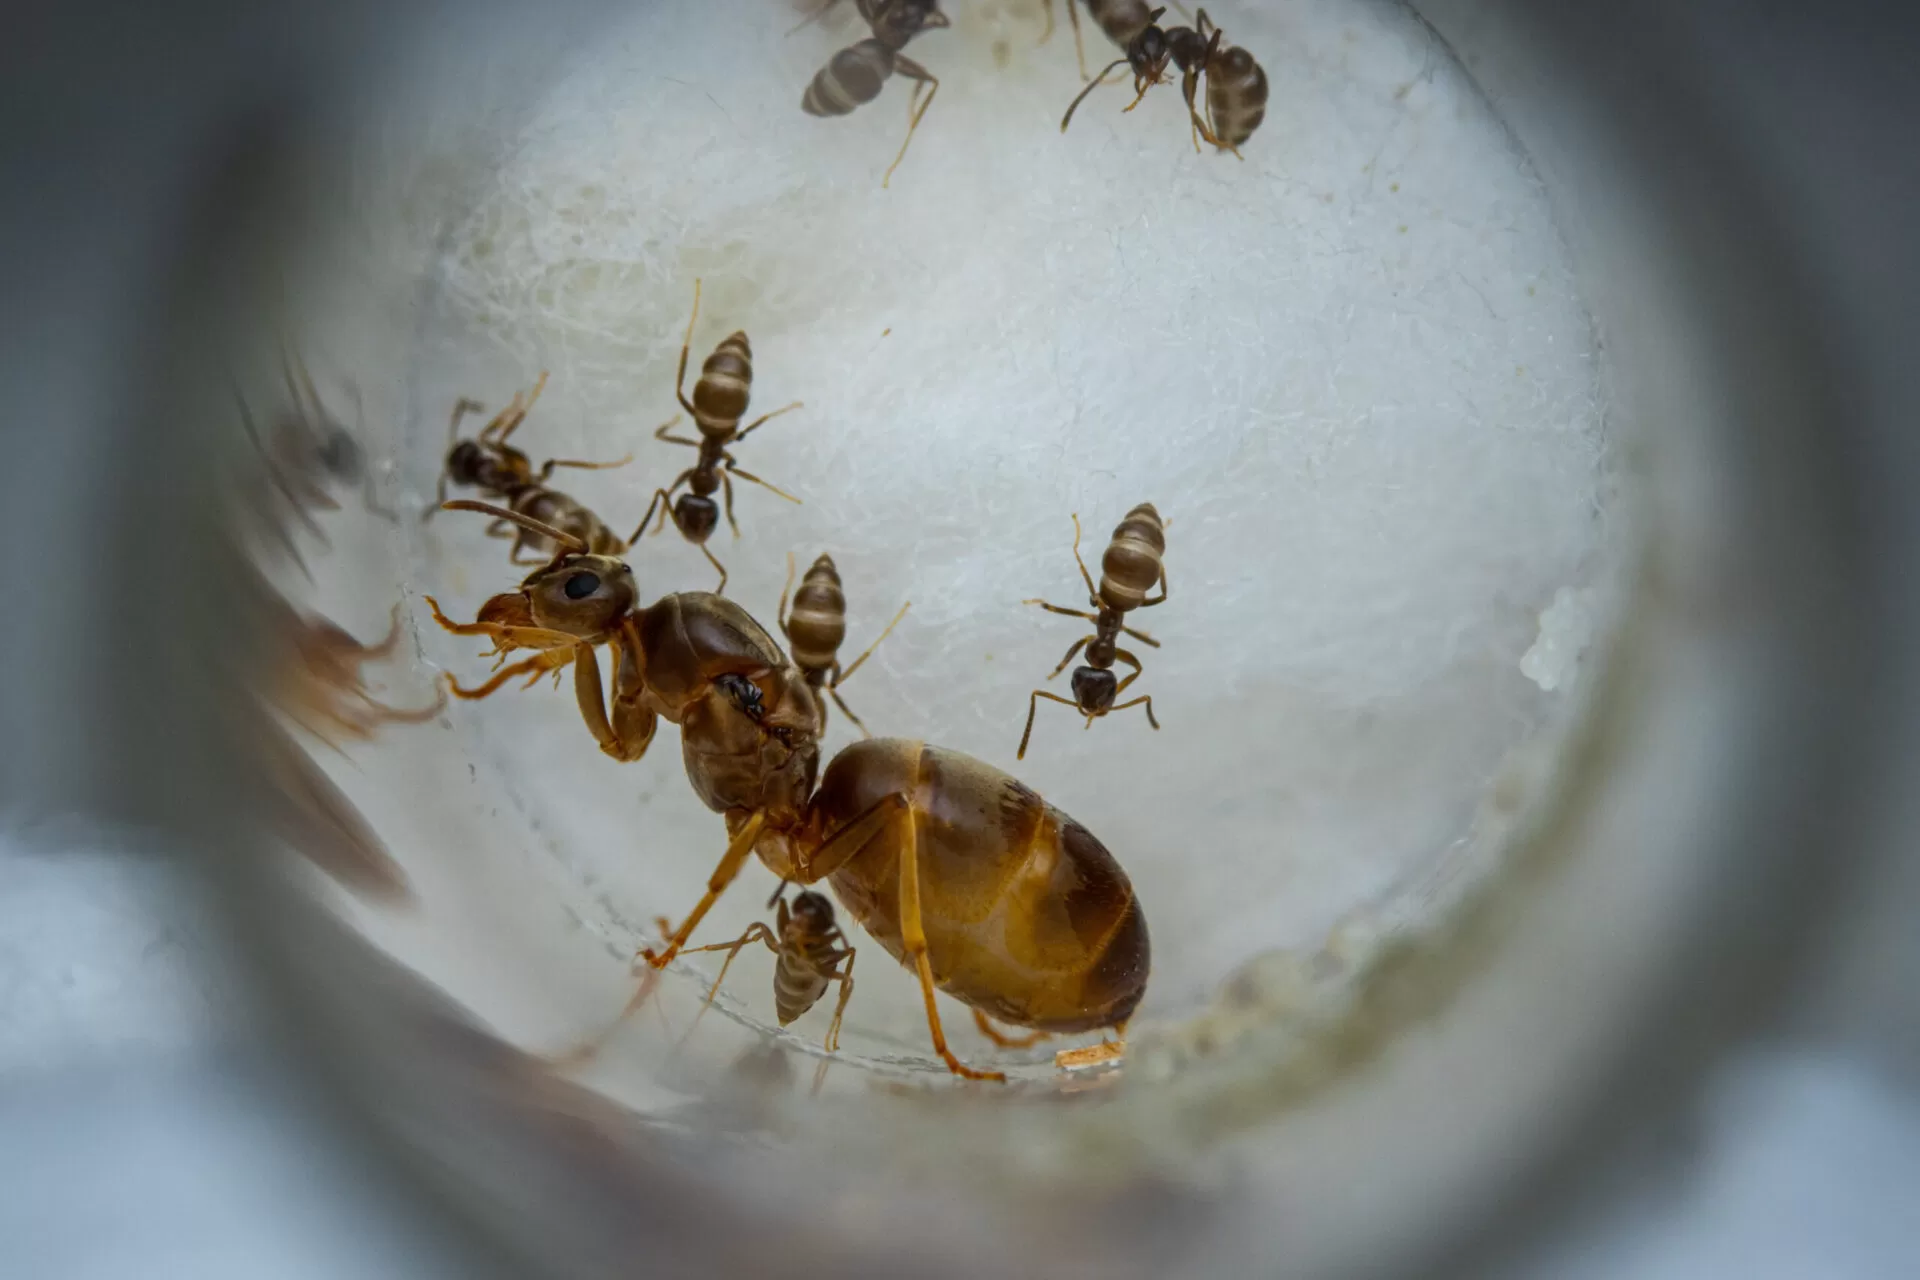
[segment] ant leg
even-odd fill
[[[1089,593],[1090,602],[1098,606],[1099,596],[1093,580],[1079,552],[1079,547],[1081,540],[1081,527],[1076,512],[1072,517],[1075,530],[1075,535],[1072,549],[1076,563]]]
[[[582,644],[567,656],[575,662],[575,691],[577,704],[584,721],[604,754],[625,763],[636,762],[645,755],[657,727],[657,714],[648,709],[638,708],[642,713],[636,721],[622,714],[618,730],[609,720],[596,656],[592,645]],[[632,706],[617,709],[632,711]],[[615,657],[615,669],[620,664]]]
[[[715,594],[723,595],[728,576],[727,570],[704,543],[699,543],[700,549],[719,574],[719,582],[715,589]]]
[[[857,948],[849,947],[837,955],[834,962],[844,959],[845,967],[839,970],[840,993],[823,1047],[829,1053],[837,1053],[839,1049],[839,1034],[845,1009],[850,999],[854,985],[852,974]]]
[[[1160,648],[1160,642],[1143,632],[1129,626],[1123,626],[1122,631],[1153,648]]]
[[[1060,662],[1046,678],[1050,680],[1057,677],[1083,648],[1097,637],[1087,636],[1074,643]]]
[[[1135,655],[1123,649],[1115,649],[1116,658],[1127,663],[1133,667],[1133,672],[1120,681],[1115,690],[1115,697],[1123,692],[1142,672],[1141,664]]]
[[[822,19],[829,12],[839,4],[841,0],[826,0],[819,5],[800,23],[785,33],[787,37]]]
[[[843,671],[839,669],[836,661],[836,672],[829,687],[836,689],[853,675],[857,670],[888,636],[910,608],[910,601],[903,605],[879,636],[848,666]]]
[[[1156,731],[1160,728],[1152,709],[1150,696],[1143,696],[1124,703],[1118,704],[1110,708],[1108,714],[1137,705],[1144,705],[1146,714],[1150,724]]]
[[[1077,65],[1083,84],[1087,81],[1082,32],[1077,10],[1078,0],[1066,0],[1069,17],[1074,39]]]
[[[727,951],[728,955],[704,999],[700,1010],[681,1039],[681,1044],[690,1038],[707,1010],[713,1003],[731,965],[741,950],[756,941],[764,942],[775,955],[779,956],[779,946],[773,933],[764,922],[755,921],[738,939],[731,942],[686,949],[688,955],[696,952]]]
[[[562,650],[548,650],[500,670],[483,685],[471,688],[461,685],[451,673],[447,673],[447,687],[455,696],[464,700],[479,700],[488,697],[510,680],[522,675],[529,675],[528,686],[550,671],[557,671],[573,660],[572,653]]]
[[[523,402],[517,393],[512,404],[480,434],[485,439],[489,431],[498,430],[493,439],[494,443],[504,444],[507,439],[525,420],[541,393],[548,379],[548,372],[543,370]]]
[[[832,700],[853,725],[859,730],[863,738],[871,738],[871,734],[857,715],[853,713],[835,689],[829,685],[827,691]],[[825,726],[823,717],[822,730],[824,731]]]
[[[787,607],[796,571],[796,559],[790,550],[787,554],[787,576],[781,592],[778,609],[778,625],[783,635],[790,637],[787,620]]]
[[[1055,32],[1055,25],[1053,0],[1043,0],[1043,7],[1045,23],[1042,34],[1038,42],[1040,44],[1045,44]],[[1075,0],[1069,0],[1070,6]]]
[[[658,971],[650,969],[644,975],[635,993],[621,1012],[606,1028],[571,1048],[548,1058],[549,1065],[561,1069],[570,1069],[582,1065],[596,1055],[601,1047],[622,1024],[645,1004],[658,984],[660,975]]]
[[[640,523],[628,540],[629,545],[636,543],[647,530],[648,523],[652,520],[655,509],[659,507],[662,513],[660,526],[653,532],[658,533],[671,509],[672,493],[692,477],[694,471],[690,468],[679,475],[669,488],[657,489]]]
[[[726,471],[744,480],[755,483],[796,504],[802,504],[802,500],[757,476],[738,467],[737,463],[729,455],[725,464]]]
[[[899,920],[903,951],[911,957],[919,978],[933,1047],[953,1074],[969,1079],[1005,1081],[1005,1073],[973,1069],[959,1061],[946,1042],[935,1000],[935,987],[922,914],[916,814],[908,807],[899,826],[901,833],[899,845]]]
[[[721,476],[724,496],[724,512],[735,540],[739,539],[740,533],[734,514],[734,493],[728,473],[722,472]]]
[[[684,393],[684,379],[689,355],[691,335],[694,329],[700,307],[701,287],[701,280],[696,276],[693,309],[683,341],[676,379],[676,396],[682,408],[698,422],[698,414],[694,406]]]
[[[802,407],[804,402],[796,401],[781,408],[766,414],[747,427],[738,431],[729,443],[736,443],[772,419]]]
[[[756,810],[746,820],[727,848],[711,877],[706,891],[691,913],[667,941],[665,947],[657,952],[650,948],[644,949],[641,954],[653,970],[662,969],[678,955],[693,931],[733,880],[752,853],[754,846],[765,827],[766,819],[764,811]]]
[[[1022,600],[1022,605],[1036,605],[1052,613],[1073,617],[1097,623],[1099,619],[1095,614],[1054,605],[1036,598]]]
[[[630,464],[635,458],[631,452],[618,460],[597,462],[569,459],[550,459],[545,462],[540,470],[539,477],[544,481],[550,477],[554,469],[562,467],[587,470],[604,469],[615,469]]]
[[[1024,759],[1033,726],[1038,699],[1043,698],[1078,709],[1078,704],[1072,700],[1059,696],[1047,691],[1035,690],[1030,697],[1029,713],[1016,759]]]
[[[536,555],[532,558],[523,557],[521,553],[538,535],[523,530],[518,532],[509,556],[510,563],[523,566],[544,565],[550,562],[552,558],[550,555]]]
[[[680,415],[676,414],[674,418],[668,421],[657,428],[653,437],[662,441],[697,448],[701,446],[699,441],[671,434],[670,429],[680,421]]]
[[[935,96],[939,85],[938,80],[920,64],[901,55],[895,55],[895,73],[916,80],[915,88],[909,103],[910,120],[908,132],[899,152],[883,177],[883,189],[888,187],[892,174],[903,160],[912,137]],[[924,101],[919,100],[921,88],[930,85]]]
[[[1136,607],[1152,607],[1163,603],[1168,599],[1169,586],[1165,568],[1163,564],[1160,568],[1159,583],[1162,593],[1156,598],[1143,598]]]
[[[432,596],[425,598],[437,623],[452,634],[483,636],[493,639],[496,644],[495,652],[511,648],[570,649],[578,643],[578,637],[569,633],[536,627],[484,622],[458,623],[446,617]]]
[[[1126,65],[1126,59],[1122,58],[1104,67],[1099,76],[1087,83],[1082,90],[1071,103],[1064,115],[1061,124],[1061,133],[1065,133],[1077,108],[1094,89],[1105,83],[1107,75],[1117,67]],[[1077,52],[1079,43],[1079,30],[1076,17],[1075,30]],[[1080,68],[1083,82],[1086,78],[1083,60]],[[1070,13],[1074,12],[1070,4]]]
[[[993,1027],[986,1015],[976,1008],[972,1011],[974,1020],[980,1032],[998,1046],[1005,1049],[1022,1049],[1030,1047],[1049,1037],[1050,1033],[1043,1031],[1034,1031],[1025,1036],[1017,1037],[1008,1036]]]

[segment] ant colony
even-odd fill
[[[286,632],[288,840],[351,890],[356,924],[520,1046],[572,1074],[697,1082],[779,1046],[831,1093],[887,1080],[978,1091],[1148,1079],[1153,1046],[1220,1042],[1220,992],[1278,1007],[1316,994],[1259,986],[1262,972],[1362,973],[1371,937],[1464,896],[1500,866],[1489,780],[1522,776],[1570,718],[1580,640],[1555,639],[1563,670],[1541,677],[1541,615],[1602,577],[1606,458],[1598,352],[1557,231],[1525,159],[1452,57],[1413,19],[1343,0],[1185,9],[1118,0],[847,0],[797,11],[772,0],[713,0],[691,24],[676,5],[641,6],[524,100],[454,211],[439,210],[429,294],[410,350],[380,348],[340,314],[286,343],[285,371],[242,396],[270,489],[260,555],[290,563]]]

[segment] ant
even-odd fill
[[[695,464],[681,473],[668,488],[657,490],[628,544],[638,542],[658,507],[662,513],[655,532],[662,530],[669,514],[680,533],[702,551],[721,577],[716,592],[724,592],[728,572],[706,545],[718,523],[720,510],[711,495],[724,488],[726,517],[736,539],[740,532],[733,513],[732,476],[753,482],[796,504],[801,500],[739,467],[729,449],[773,418],[802,406],[798,401],[764,415],[743,429],[738,426],[748,406],[753,374],[750,343],[744,331],[736,331],[723,340],[705,361],[690,401],[684,392],[684,379],[700,303],[701,282],[696,278],[694,304],[679,360],[675,391],[681,407],[692,416],[701,438],[696,440],[669,433],[679,418],[678,414],[655,431],[656,439],[700,450]],[[674,501],[673,495],[684,483],[691,491]]]
[[[1148,23],[1127,40],[1124,56],[1110,64],[1076,96],[1063,117],[1060,128],[1064,134],[1077,107],[1116,68],[1126,64],[1133,70],[1136,98],[1125,110],[1134,110],[1150,88],[1165,81],[1169,60],[1181,69],[1183,95],[1188,109],[1196,152],[1201,139],[1240,158],[1239,146],[1248,140],[1263,120],[1269,91],[1265,72],[1246,49],[1222,46],[1223,33],[1202,8],[1197,14],[1195,27],[1160,28],[1157,23],[1165,8],[1152,10]],[[1207,120],[1202,120],[1196,108],[1196,95],[1201,75],[1206,77]]]
[[[807,886],[826,879],[840,903],[885,950],[919,977],[933,1047],[953,1074],[975,1079],[1005,1079],[962,1063],[947,1044],[934,994],[942,989],[981,1014],[1036,1031],[1067,1033],[1124,1028],[1145,991],[1151,950],[1143,914],[1124,870],[1093,834],[1007,773],[957,752],[909,739],[861,739],[820,768],[818,707],[803,674],[746,612],[717,594],[679,593],[642,608],[629,566],[588,552],[582,540],[486,503],[448,504],[507,519],[551,540],[561,551],[548,567],[482,607],[480,622],[443,624],[458,634],[491,636],[499,648],[571,649],[581,714],[605,753],[630,762],[645,755],[658,717],[678,723],[688,780],[700,800],[725,819],[730,839],[699,901],[659,949],[642,952],[651,971],[632,1009],[755,854],[779,879]],[[604,643],[617,651],[610,714],[594,650]],[[1105,1045],[1061,1056],[1062,1063],[1118,1052]]]
[[[1088,590],[1093,613],[1065,608],[1034,598],[1022,602],[1055,613],[1094,621],[1096,632],[1075,642],[1047,679],[1055,679],[1084,647],[1088,664],[1076,668],[1072,676],[1073,700],[1037,688],[1030,696],[1029,713],[1016,759],[1023,759],[1030,739],[1039,698],[1074,707],[1085,716],[1089,729],[1094,719],[1142,703],[1151,726],[1159,730],[1149,695],[1116,705],[1115,700],[1142,672],[1138,658],[1115,644],[1121,631],[1156,649],[1158,641],[1122,623],[1129,611],[1165,603],[1168,582],[1164,566],[1165,524],[1151,503],[1142,503],[1131,509],[1116,528],[1103,557],[1103,572],[1097,590],[1078,550],[1082,532],[1075,514],[1074,555]],[[1117,682],[1111,668],[1116,658],[1134,668],[1131,674]],[[1146,593],[1157,583],[1162,591],[1157,598],[1148,598]]]
[[[792,658],[817,696],[824,691],[865,737],[872,737],[862,722],[844,703],[837,691],[881,644],[911,607],[905,602],[878,638],[843,671],[836,655],[846,633],[846,602],[837,568],[828,554],[821,554],[807,572],[798,591],[793,594],[791,622],[787,610],[787,590],[792,586],[795,564],[789,552],[787,583],[783,586],[778,624],[789,643]],[[825,705],[821,702],[822,728],[825,720]]]
[[[501,499],[509,508],[569,532],[605,554],[620,554],[627,545],[594,513],[574,499],[546,485],[554,469],[561,467],[589,470],[612,469],[631,463],[632,455],[608,463],[549,458],[536,471],[529,456],[508,443],[543,391],[548,375],[543,370],[529,394],[520,393],[472,439],[459,438],[459,425],[468,414],[483,411],[481,403],[464,397],[456,402],[449,421],[449,446],[436,489],[436,501],[422,516],[423,523],[444,503],[449,482]],[[523,530],[507,535],[507,525],[497,520],[488,530],[490,536],[511,536],[510,562],[525,565],[545,563],[551,553],[540,538]],[[523,558],[521,551],[531,548],[537,553],[533,558]]]
[[[776,1018],[783,1028],[809,1011],[824,995],[830,983],[839,982],[840,994],[823,1046],[829,1054],[838,1051],[841,1022],[853,989],[853,966],[857,948],[850,945],[837,924],[831,900],[808,889],[797,894],[790,909],[785,897],[787,883],[783,881],[766,904],[778,912],[773,928],[756,921],[735,941],[688,949],[686,954],[714,951],[729,953],[703,1002],[701,1014],[712,1004],[734,959],[742,949],[759,940],[775,953],[774,990]],[[662,920],[662,934],[672,931],[666,921]],[[699,1024],[697,1016],[687,1035]]]
[[[866,20],[873,35],[836,53],[810,83],[801,103],[804,112],[817,117],[845,115],[878,97],[887,79],[897,73],[916,81],[909,103],[909,129],[898,154],[885,172],[882,185],[885,189],[906,153],[912,137],[939,88],[938,78],[901,52],[910,40],[924,30],[949,28],[950,22],[935,0],[856,0],[862,18]],[[832,0],[813,15],[816,19],[838,2]]]

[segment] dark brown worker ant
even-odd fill
[[[1056,678],[1084,647],[1088,664],[1076,668],[1072,676],[1073,700],[1036,688],[1030,697],[1029,713],[1016,759],[1023,759],[1031,734],[1038,700],[1043,698],[1076,708],[1086,717],[1088,728],[1096,718],[1143,703],[1152,728],[1159,729],[1148,695],[1115,705],[1115,700],[1141,674],[1141,663],[1132,653],[1116,646],[1121,631],[1155,648],[1159,642],[1123,623],[1124,616],[1133,609],[1156,606],[1167,599],[1164,523],[1152,504],[1142,503],[1130,510],[1114,531],[1103,557],[1103,572],[1097,590],[1078,550],[1081,535],[1077,514],[1073,518],[1075,530],[1074,552],[1094,613],[1070,609],[1032,598],[1022,602],[1054,612],[1095,622],[1096,632],[1075,642],[1047,679]],[[1112,667],[1116,659],[1133,667],[1132,673],[1117,682]],[[1157,583],[1162,593],[1150,599],[1146,593]]]
[[[742,330],[727,336],[704,362],[691,401],[683,391],[692,334],[699,312],[701,281],[696,278],[694,305],[679,360],[675,394],[684,410],[692,416],[701,438],[697,440],[669,434],[679,415],[655,430],[656,439],[700,450],[695,464],[681,473],[668,488],[658,489],[628,543],[638,542],[658,508],[661,513],[657,533],[670,515],[681,535],[699,548],[721,576],[718,590],[723,593],[728,573],[706,545],[718,523],[720,509],[711,496],[724,488],[726,519],[737,539],[740,530],[734,518],[732,476],[755,483],[796,504],[801,500],[739,467],[729,448],[775,417],[802,406],[798,401],[764,415],[745,428],[738,427],[749,403],[753,373],[749,340]],[[674,501],[673,495],[684,483],[691,491]]]
[[[1138,31],[1125,46],[1125,55],[1107,66],[1071,103],[1060,125],[1064,133],[1078,105],[1118,66],[1127,65],[1133,70],[1136,98],[1125,110],[1133,111],[1151,87],[1164,82],[1169,60],[1182,69],[1182,93],[1188,107],[1196,151],[1202,138],[1217,148],[1239,155],[1238,146],[1247,141],[1263,120],[1269,91],[1266,74],[1249,52],[1239,47],[1221,48],[1223,35],[1204,10],[1197,11],[1196,28],[1180,27],[1165,30],[1156,25],[1165,8],[1152,10],[1149,24]],[[1196,94],[1201,76],[1206,76],[1207,119],[1203,120],[1196,109]]]
[[[473,488],[504,502],[509,508],[570,533],[603,554],[621,554],[628,546],[593,512],[568,495],[548,487],[546,481],[558,467],[592,470],[618,468],[633,460],[631,455],[608,463],[550,458],[536,469],[528,455],[508,443],[508,439],[525,420],[549,377],[543,370],[529,394],[520,393],[472,439],[459,438],[459,425],[468,414],[484,410],[481,404],[465,397],[457,401],[450,416],[447,455],[436,489],[436,502],[421,517],[428,520],[445,500],[448,483]],[[508,534],[509,525],[498,520],[488,528],[489,536],[513,538],[510,559],[515,564],[544,564],[553,552],[541,538],[521,528]],[[523,557],[522,550],[533,550],[533,557]]]
[[[816,117],[843,116],[878,97],[887,79],[896,73],[916,81],[909,103],[909,129],[899,151],[883,177],[883,189],[903,159],[913,135],[936,93],[940,82],[924,67],[901,52],[910,40],[925,30],[949,28],[950,23],[935,0],[857,0],[859,10],[873,35],[838,52],[814,77],[803,96],[802,110]]]
[[[844,748],[820,771],[818,708],[804,677],[746,611],[717,595],[681,592],[642,608],[631,570],[550,526],[532,529],[562,548],[559,557],[513,592],[491,598],[474,624],[445,623],[455,633],[491,636],[498,648],[570,649],[581,712],[603,750],[621,760],[640,760],[652,739],[656,716],[678,723],[687,778],[702,802],[725,818],[730,840],[700,900],[659,949],[642,952],[655,972],[669,965],[749,859],[756,855],[779,879],[806,886],[826,879],[840,903],[882,947],[918,976],[934,1049],[954,1074],[982,1080],[1005,1077],[962,1064],[947,1043],[934,997],[941,989],[985,1016],[1032,1030],[1065,1033],[1124,1028],[1145,991],[1151,948],[1143,915],[1125,871],[1092,833],[1005,772],[955,751],[907,739],[863,739]],[[594,650],[602,644],[616,651],[611,713]],[[486,503],[450,503],[530,527],[538,523]],[[1117,1051],[1111,1045],[1071,1052],[1073,1061]],[[564,1056],[578,1062],[591,1047]]]
[[[800,668],[816,695],[825,692],[864,736],[871,736],[861,720],[847,707],[837,691],[882,643],[910,608],[910,602],[905,603],[874,642],[843,670],[836,655],[846,633],[846,602],[838,571],[830,555],[823,553],[814,561],[793,596],[790,619],[787,606],[787,591],[792,585],[795,563],[789,553],[787,582],[783,588],[778,622],[781,632],[787,637],[793,662]],[[825,703],[820,706],[824,729]]]

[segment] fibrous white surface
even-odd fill
[[[649,6],[578,53],[445,236],[434,307],[423,324],[403,474],[416,500],[430,494],[454,397],[500,402],[548,368],[553,381],[516,441],[538,457],[638,457],[629,468],[562,479],[622,533],[693,455],[649,436],[675,409],[671,381],[696,277],[705,280],[693,365],[736,327],[753,339],[756,411],[806,401],[740,447],[741,464],[804,499],[799,507],[739,485],[740,540],[716,536],[732,595],[772,626],[787,557],[833,553],[847,584],[850,658],[908,598],[913,611],[844,693],[876,733],[930,739],[1012,771],[1097,832],[1134,877],[1154,938],[1154,978],[1142,1017],[1177,1013],[1260,950],[1309,943],[1456,842],[1503,756],[1552,719],[1558,699],[1519,668],[1556,591],[1590,580],[1604,543],[1602,378],[1593,336],[1542,193],[1506,132],[1447,51],[1411,16],[1340,0],[1210,9],[1231,40],[1257,54],[1273,87],[1266,122],[1238,160],[1192,149],[1177,86],[1157,89],[1129,115],[1125,88],[1096,90],[1063,137],[1056,122],[1079,85],[1067,30],[1040,46],[1037,5],[953,3],[954,30],[926,34],[910,48],[942,86],[889,190],[879,180],[905,129],[906,86],[840,120],[802,115],[801,92],[834,50],[862,35],[851,9],[788,37],[792,14],[763,0]],[[670,728],[644,762],[623,768],[595,752],[566,694],[536,689],[453,711],[464,782],[428,804],[449,813],[415,855],[423,885],[508,930],[572,916],[587,936],[539,943],[553,952],[631,950],[656,914],[681,915],[699,894],[725,836],[688,790]],[[1141,654],[1161,733],[1133,711],[1093,725],[1043,703],[1027,760],[1013,759],[1029,695],[1084,627],[1021,605],[1029,595],[1080,606],[1068,515],[1081,514],[1091,564],[1125,509],[1149,499],[1169,518],[1170,603],[1137,618],[1164,646]],[[463,613],[519,577],[475,519],[445,515],[419,535],[408,583]],[[849,1023],[923,1049],[914,985],[875,948]],[[631,552],[645,594],[712,587],[706,562],[670,531]],[[772,878],[753,869],[701,933],[722,940],[759,915]],[[469,643],[429,634],[427,655],[467,677],[481,670]],[[766,956],[736,965],[729,988],[764,1013]],[[487,938],[465,937],[447,968],[489,965]],[[1089,25],[1089,59],[1113,56]],[[836,715],[828,751],[850,737]]]

